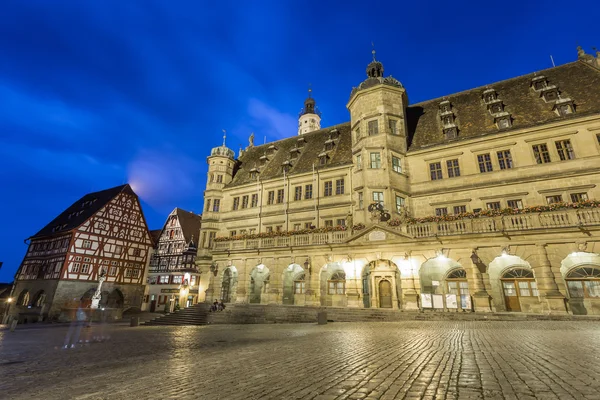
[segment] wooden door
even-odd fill
[[[379,290],[380,308],[392,308],[392,290],[391,283],[387,280],[382,280],[379,284]]]
[[[150,312],[155,312],[156,308],[156,300],[152,300],[150,303]]]
[[[517,288],[516,281],[512,280],[510,281],[502,281],[506,307],[507,311],[517,312],[521,311],[520,303]]]

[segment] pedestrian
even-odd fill
[[[74,348],[79,339],[82,329],[86,322],[87,318],[87,314],[83,308],[82,302],[80,301],[75,312],[71,315],[72,319],[71,324],[67,333],[64,344],[63,348]]]
[[[225,305],[222,299],[221,302],[219,304],[219,311],[223,311],[225,309]]]

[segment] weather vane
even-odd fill
[[[222,129],[224,130],[222,130],[224,134],[223,137],[223,147],[226,147],[226,130]]]
[[[373,57],[373,61],[376,61],[376,56],[375,58],[376,53],[375,49],[374,42],[372,42],[372,46],[373,48],[372,53]]]
[[[308,96],[310,99],[312,90],[311,86],[311,83],[309,83],[308,86]]]

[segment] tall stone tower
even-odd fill
[[[407,145],[406,108],[409,102],[405,90],[400,82],[391,76],[385,77],[382,63],[376,60],[373,49],[373,61],[367,65],[367,79],[352,90],[347,107],[350,112],[352,135],[352,150],[355,173],[353,184],[355,207],[355,223],[366,223],[377,222],[368,210],[369,204],[380,203],[393,218],[405,212],[409,194],[409,183],[407,174],[405,157]]]
[[[298,135],[304,134],[321,129],[320,123],[321,121],[321,113],[316,106],[316,101],[311,97],[312,89],[309,88],[309,92],[308,97],[304,102],[304,106],[299,115],[298,130]]]

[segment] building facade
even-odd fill
[[[99,274],[104,273],[105,279],[102,289],[101,306],[112,311],[117,318],[127,308],[140,308],[143,300],[145,278],[151,250],[153,246],[138,198],[129,185],[122,186],[87,194],[69,207],[36,234],[30,238],[27,252],[17,272],[13,294],[15,301],[10,310],[11,315],[23,322],[29,322],[66,317],[62,312],[75,306],[82,301],[85,308],[90,306],[92,297],[98,286]]]
[[[196,243],[200,233],[201,223],[201,216],[181,209],[175,208],[169,215],[163,227],[158,236],[154,252],[151,258],[148,277],[149,288],[148,297],[148,310],[152,312],[159,311],[172,312],[176,309],[190,306],[199,302],[199,293],[200,273],[195,263],[196,259],[197,247]],[[200,300],[204,300],[203,292]]]
[[[600,187],[600,55],[591,56],[578,49],[578,61],[421,103],[410,104],[405,87],[393,77],[384,75],[383,64],[375,59],[367,66],[367,79],[352,89],[347,106],[351,122],[323,129],[315,123],[315,130],[301,128],[311,120],[305,111],[300,115],[298,136],[259,146],[249,145],[238,157],[224,145],[213,149],[208,159],[209,169],[197,263],[207,273],[202,275],[208,300],[217,299],[234,302],[402,309],[422,309],[591,314],[600,314]],[[309,98],[310,110],[315,109],[314,99]]]

